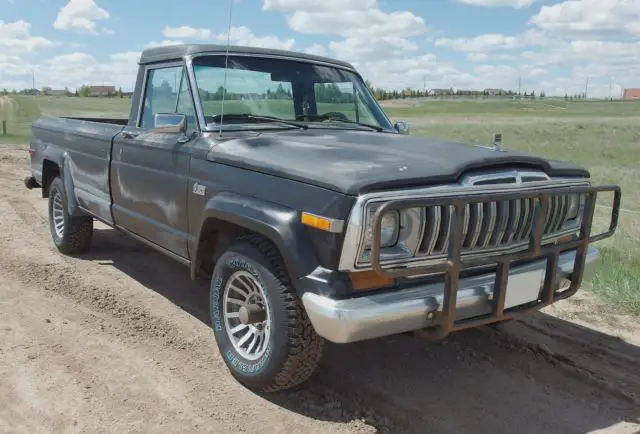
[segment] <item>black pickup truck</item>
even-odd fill
[[[589,244],[614,234],[621,194],[618,186],[592,185],[588,170],[575,165],[491,146],[472,145],[411,136],[406,123],[391,123],[356,70],[346,62],[300,53],[245,47],[185,45],[147,49],[142,53],[129,119],[41,118],[33,123],[30,147],[31,175],[24,179],[27,188],[41,188],[48,201],[52,240],[62,254],[80,254],[90,248],[94,219],[103,222],[189,266],[191,277],[210,279],[210,318],[217,345],[231,373],[244,385],[254,390],[275,391],[297,386],[311,376],[319,362],[325,341],[344,343],[409,332],[440,340],[455,331],[518,318],[574,294],[599,253]],[[603,191],[614,196],[609,231],[591,234],[596,196]]]

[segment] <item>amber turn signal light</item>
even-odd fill
[[[361,272],[354,272],[350,273],[350,277],[352,284],[354,290],[359,291],[369,290],[376,289],[392,285],[394,280],[391,278],[379,276],[378,274],[373,271],[363,271]]]

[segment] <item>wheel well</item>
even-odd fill
[[[49,188],[51,183],[56,177],[60,175],[60,170],[58,165],[52,161],[44,159],[43,163],[42,176],[42,197],[47,198],[49,194]]]
[[[197,257],[196,270],[198,275],[202,277],[210,277],[217,260],[232,243],[237,239],[243,236],[250,235],[261,235],[255,232],[236,224],[215,218],[209,218],[205,222],[202,228],[199,243],[197,247]]]

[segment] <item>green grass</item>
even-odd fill
[[[614,306],[631,313],[640,314],[640,103],[579,102],[567,104],[568,108],[559,117],[554,110],[543,110],[541,106],[523,116],[516,103],[508,102],[501,106],[494,102],[426,102],[421,106],[410,108],[393,106],[386,110],[395,120],[406,119],[410,121],[413,135],[427,136],[449,140],[491,145],[494,132],[503,133],[503,147],[527,152],[549,158],[571,161],[587,167],[591,173],[594,182],[619,184],[623,192],[619,225],[615,236],[596,244],[601,254],[601,262],[593,276],[584,282],[585,289],[596,294]],[[598,206],[594,220],[593,233],[605,232],[612,201],[611,195],[598,196]],[[442,112],[435,111],[442,107]]]
[[[640,102],[618,101],[565,101],[561,99],[549,99],[532,101],[498,100],[440,100],[426,98],[422,99],[408,99],[391,102],[383,101],[382,104],[388,114],[396,118],[405,117],[445,117],[453,115],[460,116],[496,116],[519,117],[538,116],[561,117],[594,117],[603,116],[618,117],[637,116],[640,109]]]
[[[3,137],[0,131],[0,143],[28,143],[31,131],[31,123],[41,115],[54,116],[77,116],[100,117],[128,117],[131,102],[130,98],[83,98],[32,96],[9,96],[13,100],[11,112],[7,113],[0,109],[0,121],[6,118],[8,135]]]
[[[630,210],[621,212],[618,230],[612,238],[599,242],[602,261],[594,274],[583,286],[613,305],[629,312],[640,314],[640,102],[567,102],[560,100],[521,102],[488,100],[444,101],[426,99],[387,101],[381,103],[392,119],[410,121],[412,134],[466,142],[490,144],[494,133],[503,133],[503,146],[551,158],[571,161],[586,166],[590,171],[595,182],[620,184],[623,191],[622,208]],[[8,115],[9,136],[0,136],[0,143],[28,143],[31,122],[41,115],[109,117],[127,117],[130,107],[131,99],[31,97],[16,97],[10,113],[3,113],[0,106],[0,117]],[[608,203],[603,196],[599,201],[603,207],[597,208],[593,231],[600,232],[607,219]],[[269,105],[275,116],[291,116],[287,102],[277,101],[282,104]],[[239,101],[228,101],[224,112],[246,109],[246,104]],[[217,102],[210,102],[208,109],[218,113]],[[325,106],[320,111],[333,111],[341,108]]]

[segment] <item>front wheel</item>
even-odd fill
[[[324,341],[314,330],[289,279],[278,251],[269,241],[256,235],[239,239],[217,261],[211,281],[210,298],[211,321],[218,347],[230,372],[241,383],[250,389],[265,392],[273,392],[292,388],[306,381],[314,372],[321,358]]]

